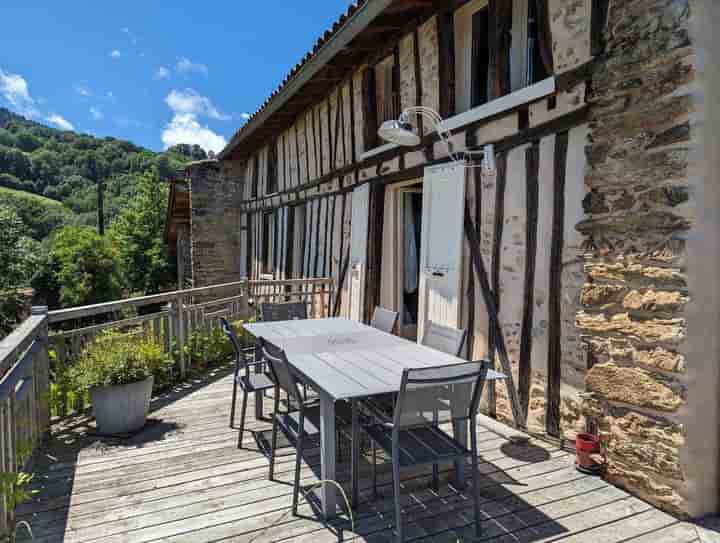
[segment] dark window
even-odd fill
[[[261,259],[262,273],[272,273],[270,258],[271,236],[272,227],[271,225],[273,217],[273,213],[265,213],[262,217],[262,236]]]
[[[268,157],[267,176],[268,174],[266,191],[269,195],[278,191],[278,178],[277,155],[277,139],[269,146]]]
[[[548,44],[541,42],[542,39],[546,39],[545,33],[541,31],[542,23],[539,17],[537,2],[530,0],[528,4],[528,54],[528,71],[527,78],[528,84],[536,83],[550,76],[547,64],[548,59],[543,59],[543,52],[542,47],[546,48],[545,55],[547,56],[549,51]]]
[[[487,102],[489,98],[489,25],[488,8],[477,11],[473,14],[472,23],[472,62],[471,85],[471,107],[475,107],[483,104]]]
[[[253,198],[257,197],[258,193],[259,175],[259,158],[258,154],[253,155],[252,169],[252,173],[251,190],[250,197]]]

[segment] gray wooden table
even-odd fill
[[[285,351],[288,361],[302,380],[310,385],[319,394],[321,418],[321,479],[336,480],[335,401],[348,399],[354,406],[357,399],[399,391],[404,368],[432,367],[465,362],[461,359],[380,331],[355,321],[342,318],[328,318],[246,324],[245,328],[256,337],[260,337]],[[329,518],[336,514],[336,493],[333,485],[323,485],[321,495],[323,514]],[[467,444],[467,425],[459,425],[454,430],[456,439]],[[352,480],[356,481],[359,450],[353,445]],[[462,485],[464,478],[464,464],[459,462],[456,466],[458,481]],[[487,380],[503,379],[505,375],[490,370]],[[354,408],[353,425],[357,426],[356,408]],[[358,487],[354,484],[353,495]],[[353,437],[357,433],[353,427]]]

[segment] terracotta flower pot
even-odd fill
[[[599,436],[587,433],[581,433],[576,436],[576,465],[579,470],[584,472],[597,473],[601,466],[592,459],[591,455],[596,454],[600,452],[600,441]]]

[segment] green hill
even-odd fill
[[[72,210],[59,201],[35,194],[0,186],[0,206],[5,205],[14,209],[24,223],[29,229],[30,236],[38,241],[44,239],[56,228],[63,225],[77,223],[79,218]]]
[[[162,153],[156,153],[129,142],[110,137],[98,138],[90,135],[54,129],[28,119],[0,107],[0,186],[42,196],[61,203],[75,214],[80,223],[95,224],[97,209],[97,184],[100,179],[105,187],[104,205],[106,222],[110,222],[136,193],[139,175],[156,168],[161,179],[171,178],[188,161],[206,158],[206,154],[199,146],[181,145],[175,146]]]

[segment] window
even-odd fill
[[[265,213],[262,217],[262,236],[261,259],[262,273],[272,273],[272,264],[270,256],[271,254],[271,246],[272,240],[271,235],[273,230],[272,226],[273,218],[273,213]]]
[[[400,88],[399,66],[396,61],[398,55],[395,54],[386,58],[375,66],[375,90],[377,114],[377,126],[379,126],[385,121],[399,118],[400,111]]]
[[[268,147],[267,170],[267,179],[266,194],[272,194],[278,191],[278,181],[277,152],[277,139]]]
[[[384,121],[398,118],[401,112],[400,93],[399,51],[396,46],[394,54],[385,58],[374,66],[366,69],[363,75],[363,90],[364,150],[367,151],[374,148],[381,143],[377,135],[378,128]]]
[[[251,187],[250,198],[256,198],[258,194],[259,174],[259,156],[257,153],[253,156],[252,163],[252,174]]]
[[[489,99],[489,86],[490,88],[489,65],[490,61],[489,54],[489,16],[488,8],[484,8],[474,13],[472,17],[472,57],[471,80],[471,107],[475,107],[486,103]]]
[[[548,77],[552,68],[551,52],[549,49],[548,37],[545,31],[544,22],[541,18],[538,8],[539,1],[530,0],[528,14],[528,37],[527,42],[528,46],[527,57],[527,67],[528,71],[526,80],[528,84],[534,84]]]

